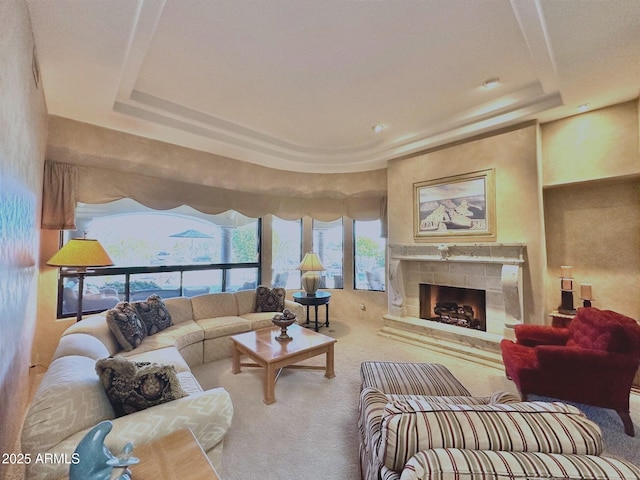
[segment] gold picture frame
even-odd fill
[[[414,183],[414,240],[424,241],[448,239],[495,241],[496,237],[495,193],[495,169],[487,169],[465,174]]]

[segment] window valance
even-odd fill
[[[124,198],[130,198],[148,207],[160,210],[170,209],[183,205],[188,205],[204,213],[216,214],[231,210],[237,211],[247,216],[257,218],[270,214],[289,220],[309,216],[320,221],[330,221],[345,216],[358,220],[372,220],[381,219],[386,227],[386,196],[377,192],[369,194],[363,193],[342,196],[326,197],[257,193],[196,184],[121,171],[82,165],[76,165],[47,161],[45,165],[45,178],[44,182],[42,227],[50,229],[75,229],[75,202],[96,204],[109,202]]]

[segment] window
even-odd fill
[[[232,291],[256,287],[260,279],[260,221],[231,211],[216,215],[207,215],[185,206],[165,211],[157,211],[143,206],[127,198],[107,204],[95,205],[79,204],[76,211],[78,231],[64,233],[63,241],[84,235],[99,240],[114,262],[114,267],[97,268],[86,276],[83,297],[83,313],[106,310],[122,300],[142,300],[155,293],[164,298],[180,296],[193,296],[211,292]],[[75,315],[77,310],[77,276],[72,273],[60,271],[58,317]]]
[[[288,290],[301,289],[301,273],[297,268],[301,261],[302,241],[302,220],[286,221],[274,216],[272,216],[272,285],[275,287],[283,287]]]
[[[317,253],[325,269],[322,273],[321,288],[332,288],[336,289],[343,288],[343,228],[342,219],[330,222],[313,221],[313,251]]]
[[[381,227],[381,223],[378,219],[377,221],[354,221],[354,255],[355,277],[355,288],[361,290],[366,290],[385,291],[385,257],[386,243],[385,239],[380,237]]]

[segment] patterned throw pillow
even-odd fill
[[[284,309],[286,293],[285,289],[280,287],[272,288],[263,285],[257,286],[256,295],[256,305],[255,312],[280,312]]]
[[[147,329],[139,317],[135,308],[127,302],[120,302],[113,308],[107,311],[106,318],[107,324],[119,343],[125,351],[131,351],[137,347],[147,335],[146,333]]]
[[[153,295],[149,296],[146,301],[139,301],[133,303],[138,315],[146,327],[146,331],[148,335],[152,335],[174,324],[173,323],[170,314],[161,297],[154,293]]]
[[[122,416],[138,411],[187,396],[187,394],[180,385],[174,365],[163,365],[147,362],[134,362],[121,357],[110,357],[96,361],[96,371],[118,418]]]

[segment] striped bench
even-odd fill
[[[372,388],[388,394],[403,394],[437,396],[471,396],[471,394],[453,375],[445,366],[439,364],[419,363],[375,362],[363,362],[360,369],[361,383],[361,390]]]

